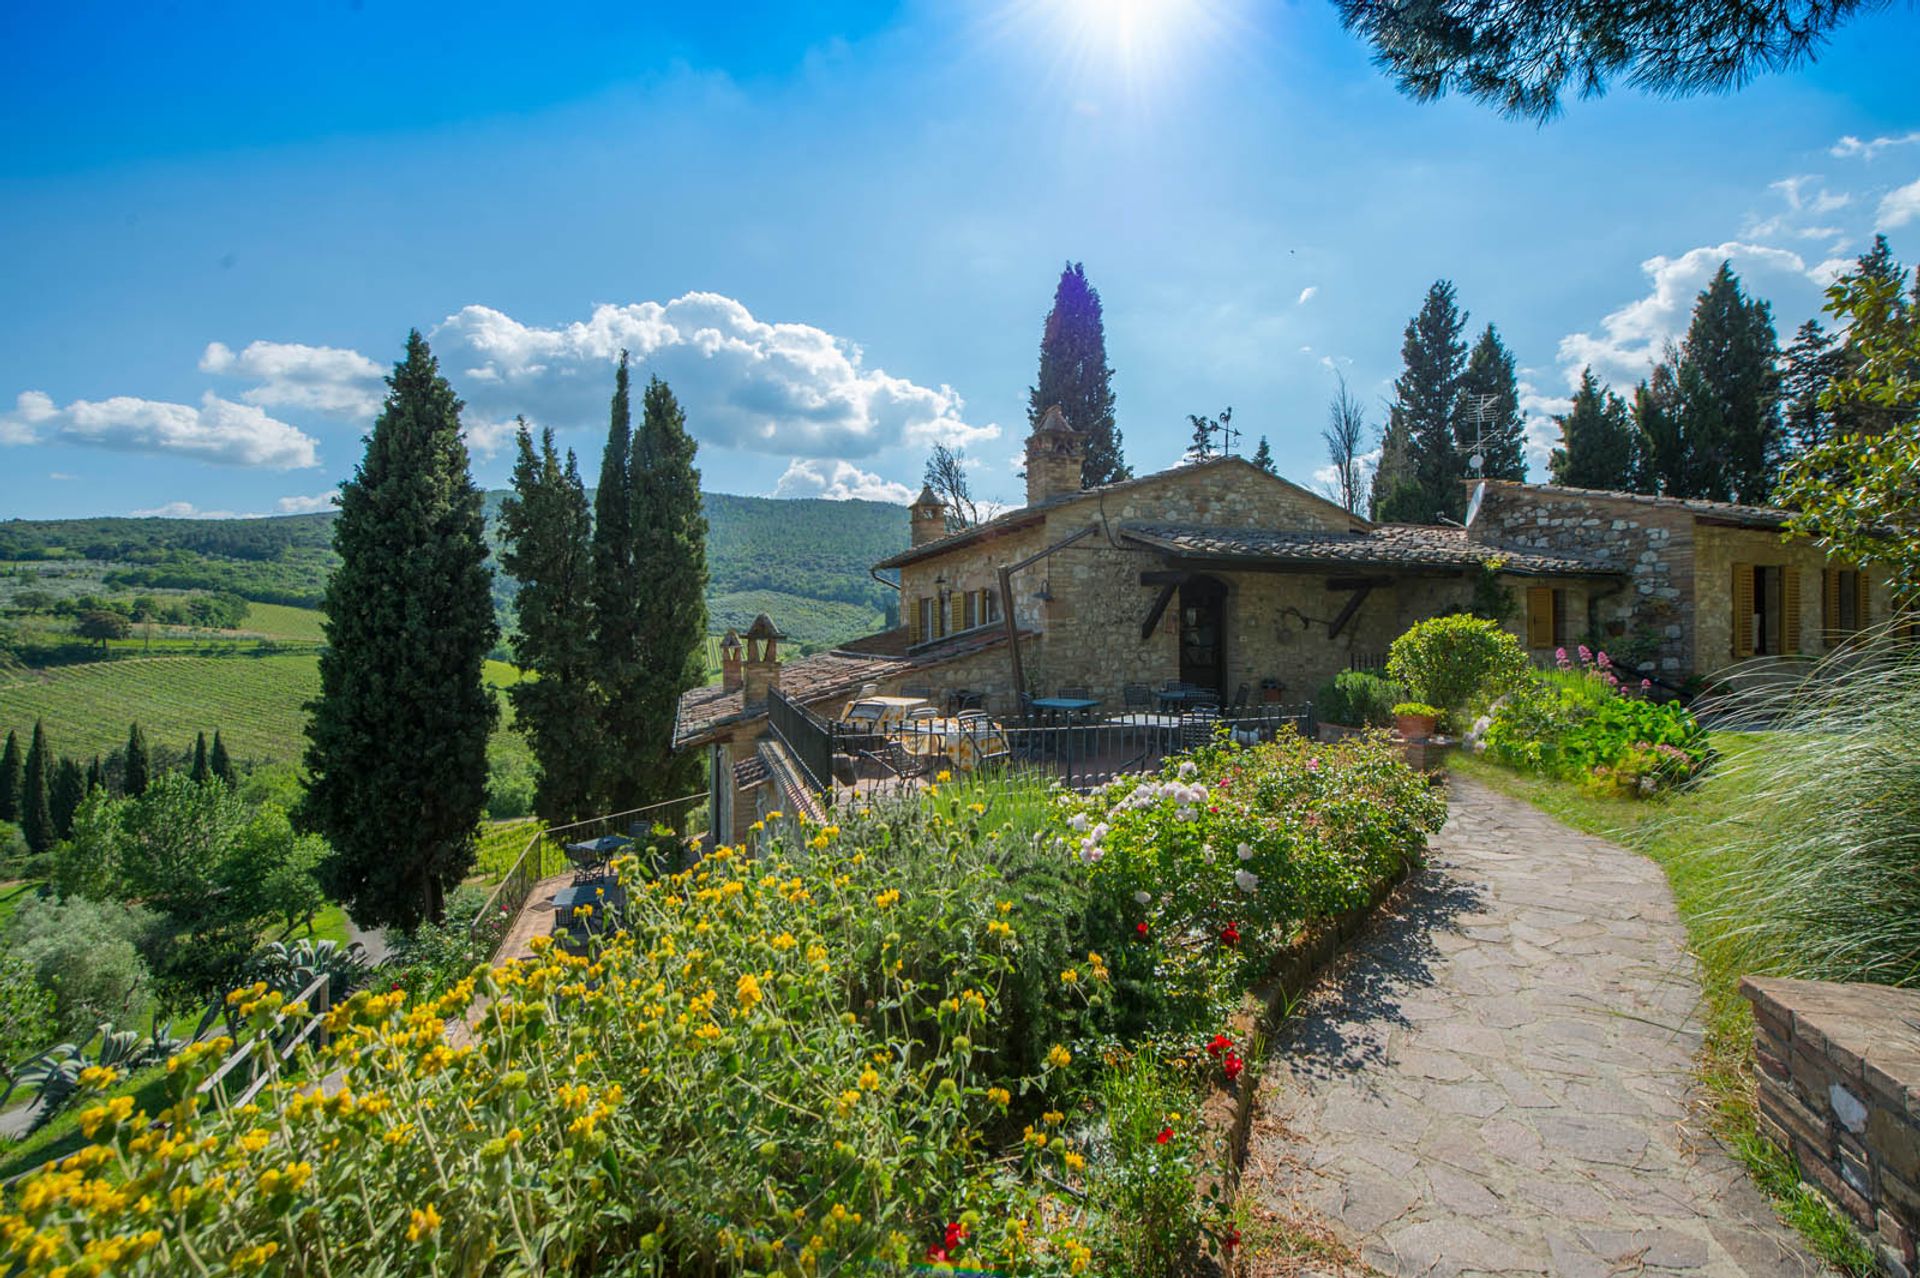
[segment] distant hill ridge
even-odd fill
[[[865,500],[786,499],[706,492],[703,497],[709,528],[709,606],[716,628],[740,624],[757,611],[767,610],[796,641],[808,645],[841,641],[878,624],[893,592],[872,579],[867,568],[908,544],[908,524],[905,507]],[[329,544],[335,512],[247,519],[192,519],[140,517],[0,521],[0,561],[71,559],[107,560],[115,566],[102,575],[103,587],[119,592],[155,588],[225,590],[258,602],[318,607],[327,576],[338,561]],[[506,490],[491,490],[484,498],[490,536],[496,536],[498,510]],[[513,582],[496,575],[496,597],[504,607],[512,597]]]

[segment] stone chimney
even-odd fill
[[[745,653],[742,669],[744,703],[751,704],[767,701],[769,691],[780,687],[780,674],[778,662],[778,641],[785,638],[765,613],[756,616],[745,637]]]
[[[740,690],[743,686],[742,645],[739,635],[734,629],[728,628],[721,642],[720,648],[722,683],[723,691],[731,692]]]
[[[1070,425],[1059,406],[1055,405],[1047,409],[1026,443],[1026,465],[1027,505],[1032,507],[1052,498],[1081,491],[1081,479],[1085,448],[1085,436]]]
[[[910,507],[911,546],[916,548],[946,535],[946,508],[928,484]]]

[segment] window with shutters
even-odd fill
[[[1542,649],[1565,647],[1568,640],[1568,621],[1569,611],[1567,593],[1564,589],[1543,586],[1529,588],[1527,592],[1527,647]]]
[[[1829,646],[1867,627],[1869,615],[1866,576],[1856,569],[1828,568],[1823,573],[1823,629]]]
[[[965,594],[964,601],[963,629],[971,630],[980,624],[979,610],[980,592],[970,591]]]
[[[997,590],[988,587],[982,591],[984,617],[987,622],[997,622],[1001,617]]]
[[[1787,566],[1742,564],[1733,564],[1732,601],[1732,655],[1737,659],[1755,656],[1778,655],[1800,652],[1801,610],[1799,569]]]
[[[922,597],[917,600],[915,615],[915,623],[910,640],[915,643],[926,642],[937,637],[937,600],[930,597]]]

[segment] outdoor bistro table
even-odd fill
[[[1034,709],[1046,712],[1050,721],[1058,720],[1062,716],[1070,718],[1080,715],[1097,707],[1099,702],[1093,699],[1060,697],[1034,698],[1031,703]]]
[[[582,906],[593,906],[596,917],[608,910],[623,911],[626,903],[624,890],[617,882],[602,880],[575,884],[562,889],[555,894],[552,903],[557,915],[564,920],[571,920],[575,909]]]
[[[1218,703],[1220,698],[1217,692],[1209,689],[1178,688],[1162,690],[1156,695],[1163,709],[1169,706],[1179,709],[1191,704],[1210,703]]]
[[[841,717],[843,721],[857,722],[870,731],[882,731],[896,727],[905,722],[911,711],[930,705],[926,698],[895,696],[869,696],[858,698],[846,705]]]
[[[902,725],[889,734],[910,754],[920,757],[945,756],[954,768],[961,771],[975,771],[982,756],[1006,753],[1008,746],[1003,728],[990,720],[978,719],[964,721],[957,718],[924,718]]]

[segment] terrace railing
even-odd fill
[[[768,721],[771,732],[787,749],[805,774],[809,789],[816,793],[830,792],[833,782],[834,729],[832,725],[777,689],[772,689],[768,699]]]
[[[656,822],[676,824],[709,798],[707,790],[663,802],[536,831],[470,925],[469,937],[475,944],[485,944],[491,957],[538,882],[562,871],[566,863],[561,845],[598,838],[610,834],[641,836]]]

